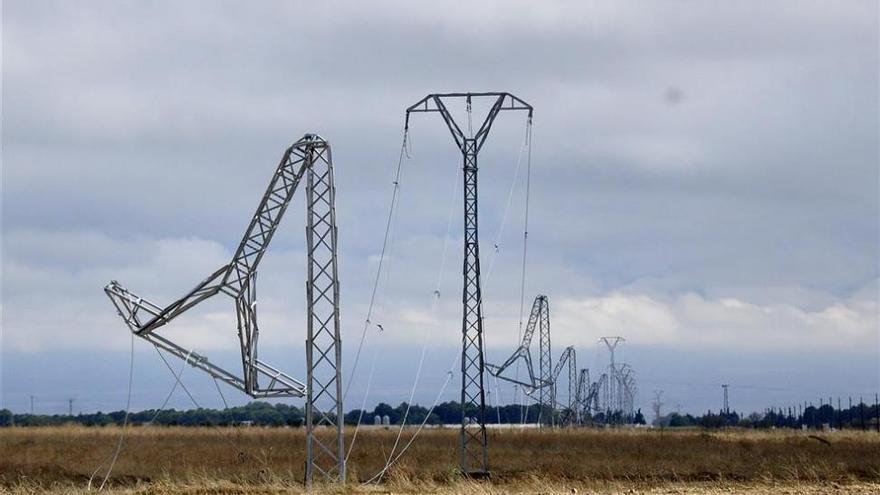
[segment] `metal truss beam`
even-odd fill
[[[409,129],[409,120],[412,113],[427,112],[436,112],[441,115],[462,154],[464,190],[464,230],[462,346],[461,367],[462,376],[461,399],[462,418],[460,433],[460,469],[464,474],[474,476],[485,476],[489,475],[485,411],[483,327],[478,225],[477,155],[487,138],[493,122],[501,111],[524,110],[528,112],[529,123],[532,117],[532,107],[509,93],[493,92],[489,93],[458,93],[430,94],[407,108],[405,130]],[[476,134],[466,135],[453,118],[446,105],[447,101],[464,99],[470,113],[472,101],[478,98],[495,99],[490,110]],[[476,414],[476,423],[470,421],[470,414]]]

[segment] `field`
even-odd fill
[[[490,431],[490,462],[493,474],[490,482],[465,481],[456,474],[457,432],[453,430],[426,430],[381,484],[360,485],[381,468],[395,438],[396,430],[362,429],[349,463],[349,483],[344,490],[321,486],[315,491],[378,493],[712,493],[880,493],[880,435],[869,432],[841,432],[810,434],[803,432],[703,431],[560,430]],[[124,445],[106,490],[117,493],[272,493],[303,491],[304,431],[296,429],[134,427],[127,431]],[[0,493],[85,492],[90,475],[115,449],[120,429],[69,426],[53,428],[0,428]]]

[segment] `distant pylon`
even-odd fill
[[[723,394],[723,405],[722,410],[725,414],[729,414],[730,411],[729,406],[729,396],[728,392],[729,388],[729,384],[722,384]]]

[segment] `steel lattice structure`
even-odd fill
[[[576,352],[574,346],[569,346],[564,350],[553,371],[552,382],[550,387],[551,401],[552,406],[551,411],[552,416],[556,408],[561,405],[558,401],[558,389],[559,377],[563,368],[567,363],[568,367],[568,404],[562,408],[562,412],[560,416],[560,423],[565,426],[572,426],[576,423],[577,413],[577,402],[578,374]]]
[[[625,338],[617,336],[613,337],[602,337],[599,341],[604,343],[610,352],[610,360],[607,370],[607,377],[602,388],[602,404],[607,420],[618,413],[622,421],[630,421],[634,415],[634,406],[637,389],[634,370],[628,365],[624,363],[618,363],[615,359],[615,350],[619,344],[625,342]]]
[[[412,113],[435,112],[440,113],[463,157],[464,207],[464,230],[462,348],[461,366],[462,378],[461,396],[462,416],[460,435],[460,467],[462,472],[469,475],[480,476],[489,474],[485,414],[483,327],[478,226],[478,195],[477,180],[478,172],[477,157],[498,114],[503,111],[527,110],[530,123],[532,118],[533,107],[509,93],[501,92],[463,93],[430,94],[407,108],[405,130],[409,129],[409,120]],[[486,117],[476,133],[465,134],[449,112],[446,101],[465,99],[470,114],[473,99],[489,99],[494,101]],[[470,412],[476,413],[477,424],[470,425],[468,419]]]
[[[135,295],[115,281],[111,281],[104,290],[131,331],[159,348],[184,360],[191,365],[255,398],[306,396],[307,456],[306,479],[309,484],[317,473],[327,480],[345,482],[341,369],[341,343],[339,317],[339,289],[337,269],[337,234],[335,212],[335,191],[330,144],[317,135],[307,134],[286,150],[230,263],[219,268],[187,294],[163,308]],[[302,178],[306,178],[308,279],[306,286],[308,313],[306,347],[307,378],[305,384],[258,359],[258,338],[256,286],[257,268]],[[231,297],[235,303],[243,372],[240,376],[209,362],[207,357],[181,347],[155,331],[199,303],[219,294]]]
[[[538,391],[539,395],[539,415],[538,422],[541,423],[541,417],[549,407],[549,421],[552,425],[554,415],[553,413],[555,406],[552,389],[554,380],[553,376],[552,355],[550,331],[550,325],[549,304],[547,304],[544,311],[541,314],[541,327],[539,347],[539,357],[540,379],[541,386]]]
[[[597,382],[590,382],[589,369],[581,369],[578,381],[577,396],[576,400],[579,418],[579,424],[585,424],[596,413],[601,412],[600,393],[607,380],[607,374],[602,374]]]
[[[519,346],[507,360],[500,365],[486,363],[486,368],[493,376],[525,388],[526,393],[530,394],[539,389],[550,384],[549,377],[539,377],[535,375],[530,347],[536,328],[540,334],[539,341],[549,343],[549,301],[545,295],[538,295],[534,300],[528,321]],[[524,361],[529,381],[522,381],[516,377],[511,377],[503,373],[520,360]],[[543,348],[538,351],[543,352]]]

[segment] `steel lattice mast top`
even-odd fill
[[[307,454],[306,481],[310,482],[317,472],[330,480],[345,481],[345,470],[342,420],[341,367],[341,343],[339,317],[339,292],[337,268],[337,236],[335,216],[335,192],[330,145],[317,134],[306,134],[285,151],[230,263],[221,267],[185,295],[163,308],[143,299],[112,280],[104,290],[131,331],[156,346],[253,397],[306,397]],[[306,344],[307,380],[305,384],[258,359],[258,336],[256,294],[257,267],[303,177],[306,181],[308,278],[306,286],[308,311]],[[221,293],[235,299],[242,364],[241,376],[210,363],[208,358],[185,348],[156,333],[158,329],[201,302]],[[313,433],[318,426],[333,434],[318,436]]]
[[[408,132],[411,113],[436,112],[443,118],[463,156],[464,204],[464,231],[462,349],[461,365],[462,377],[461,399],[462,417],[460,436],[460,467],[463,473],[477,476],[488,475],[487,439],[485,425],[484,363],[482,326],[482,301],[478,231],[477,157],[498,114],[502,111],[520,110],[528,112],[528,122],[532,119],[533,107],[507,92],[488,92],[484,93],[458,93],[430,94],[407,108],[405,128]],[[446,101],[464,99],[470,114],[473,99],[485,99],[494,100],[491,108],[476,133],[465,134],[449,112]],[[476,414],[477,424],[470,425],[469,414]]]

